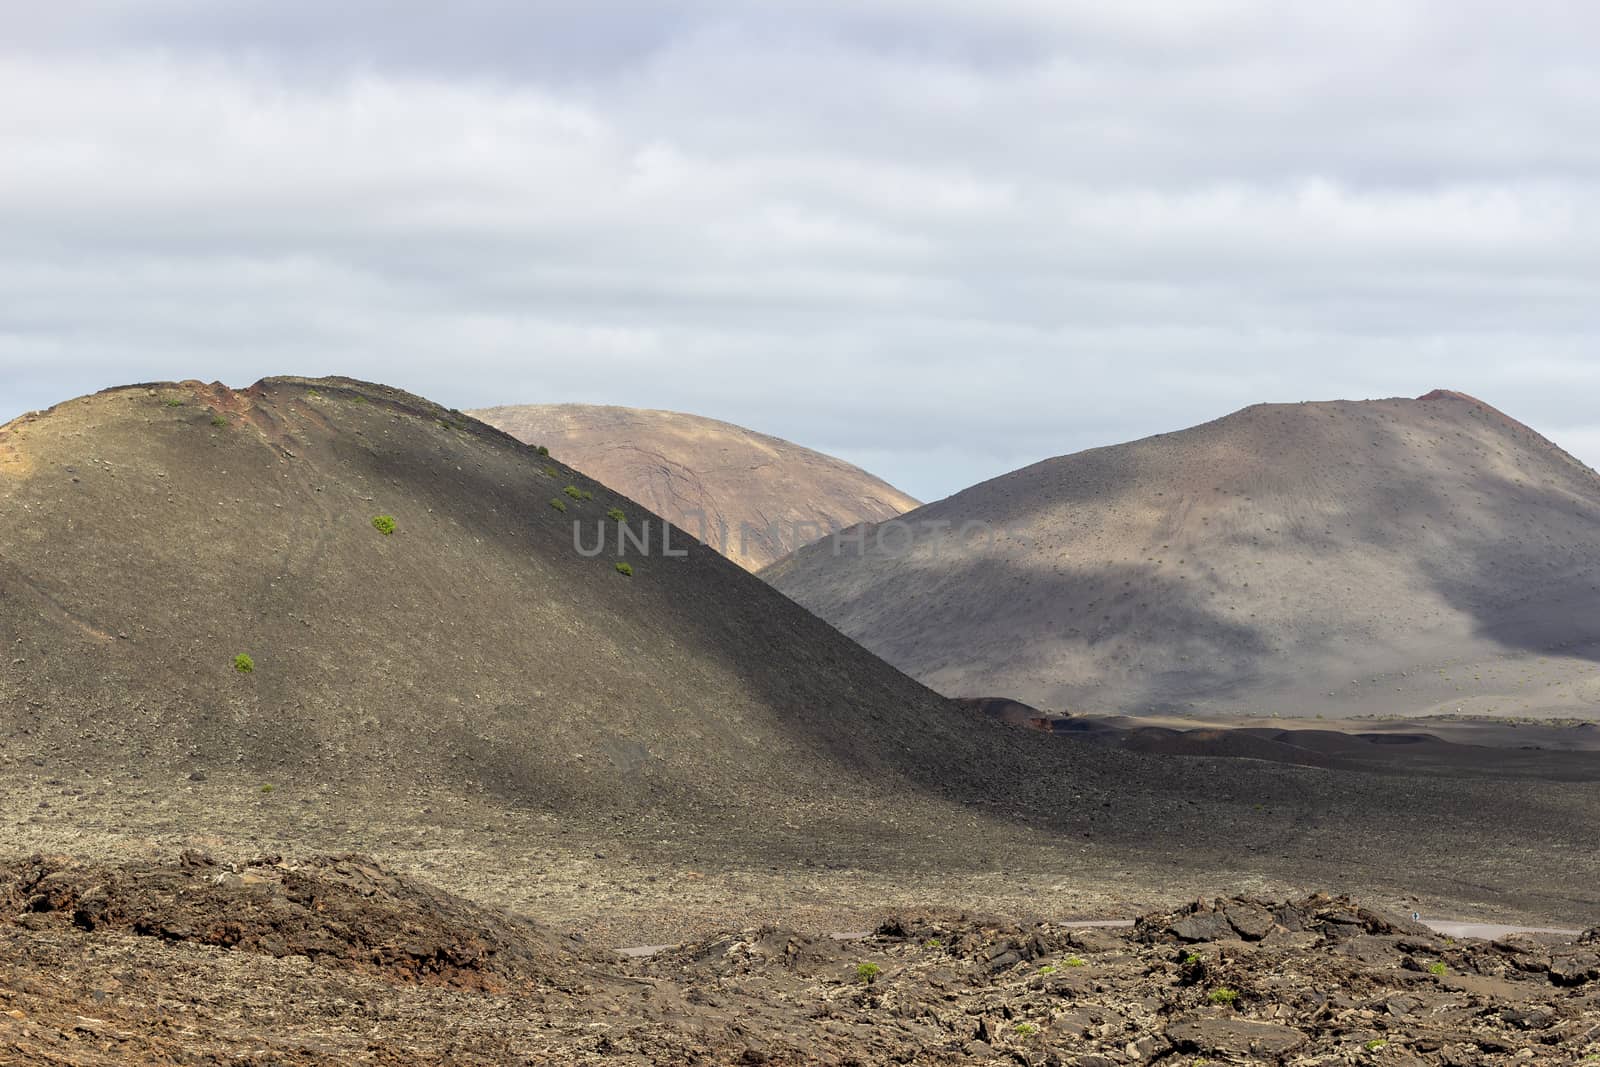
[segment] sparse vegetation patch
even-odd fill
[[[626,577],[632,577],[633,571],[631,565],[625,562],[619,562],[615,564],[615,570],[620,574]]]
[[[234,657],[233,664],[234,669],[239,673],[251,673],[255,670],[253,659],[249,654],[241,653]]]
[[[391,536],[396,530],[396,521],[392,516],[385,514],[372,517],[371,524],[377,531],[385,536]]]
[[[869,985],[876,981],[880,973],[880,967],[876,964],[868,962],[858,964],[856,968],[856,979],[863,984]]]
[[[558,497],[551,499],[549,503],[551,507],[560,512],[564,512],[568,509],[566,503]]]

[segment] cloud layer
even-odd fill
[[[654,3],[401,5],[101,1],[21,15],[0,54],[0,419],[108,384],[167,377],[219,378],[240,385],[270,373],[343,373],[389,381],[457,406],[578,400],[677,408],[729,419],[844,455],[928,499],[1041,457],[1197,423],[1251,402],[1421,393],[1440,385],[1479,394],[1598,464],[1600,145],[1592,135],[1600,84],[1586,50],[1600,15],[1583,4],[1389,3],[1325,9],[1229,0],[1169,3],[739,2]]]

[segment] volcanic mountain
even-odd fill
[[[1254,406],[1192,429],[1046,460],[921,508],[896,521],[807,547],[763,573],[773,584],[891,662],[949,696],[1011,698],[1049,709],[1130,712],[1583,714],[1600,700],[1600,477],[1534,431],[1470,396],[1439,390],[1416,399]]]
[[[1008,727],[937,696],[730,561],[673,529],[637,503],[480,421],[398,391],[345,379],[270,378],[243,390],[186,381],[110,389],[0,427],[0,812],[12,853],[60,853],[117,863],[151,849],[224,849],[275,870],[274,854],[359,851],[469,897],[569,921],[627,923],[637,945],[822,899],[856,907],[869,874],[881,892],[957,901],[1060,898],[1062,909],[1252,884],[1359,886],[1513,904],[1551,919],[1591,908],[1600,859],[1587,845],[1600,804],[1600,764],[1544,780],[1524,769],[1416,778],[1125,751]],[[1496,815],[1444,851],[1434,846],[1469,810]],[[1556,491],[1529,484],[1530,502]]]
[[[964,714],[628,498],[478,421],[393,389],[342,379],[271,378],[242,391],[188,381],[117,388],[23,417],[0,429],[0,624],[6,669],[0,672],[0,724],[13,751],[78,765],[217,771],[242,768],[262,778],[454,789],[562,811],[742,812],[753,793],[785,799],[790,820],[823,797],[896,776],[902,763],[932,782],[952,759],[973,768],[955,775],[979,783],[988,756]]]
[[[577,404],[499,406],[470,413],[530,444],[548,447],[552,454],[591,477],[629,495],[746,568],[756,570],[835,529],[891,518],[917,506],[919,502],[852,464],[790,442],[710,418],[669,411]]]

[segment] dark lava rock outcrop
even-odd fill
[[[352,856],[231,863],[192,853],[176,860],[99,867],[50,856],[11,861],[0,876],[0,1063],[45,1064],[698,1064],[867,1065],[890,1064],[1123,1065],[1403,1063],[1433,1065],[1574,1064],[1600,1053],[1600,964],[1594,944],[1515,937],[1499,941],[1453,940],[1345,899],[1317,896],[1286,902],[1228,899],[1201,903],[1117,930],[939,912],[895,915],[860,941],[774,927],[720,933],[642,959],[604,958],[529,922],[479,907]]]

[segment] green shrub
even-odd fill
[[[633,571],[631,565],[625,562],[619,562],[615,564],[615,570],[620,574],[626,577],[632,577]]]
[[[1046,975],[1054,973],[1057,971],[1057,967],[1053,964],[1044,964],[1039,967],[1039,973],[1042,975]]]
[[[566,503],[558,497],[550,499],[550,506],[560,512],[564,512],[568,509]]]
[[[549,456],[550,454],[548,447],[540,445],[535,448],[536,453],[541,456]]]
[[[562,492],[572,499],[577,500],[583,499],[583,493],[575,486],[570,484],[563,488]]]
[[[594,500],[594,494],[592,490],[585,489],[581,491],[581,497],[585,500]]]
[[[260,792],[264,794],[271,794],[274,790],[274,786],[270,784],[263,784],[260,788]]]
[[[558,469],[552,465],[547,465],[544,469],[543,473],[551,477],[557,477],[559,473]]]
[[[396,529],[396,521],[392,516],[384,514],[373,517],[371,521],[372,526],[379,532],[386,536],[392,535]]]
[[[1389,1043],[1383,1039],[1379,1038],[1370,1040],[1364,1043],[1363,1047],[1367,1052],[1382,1050]]]
[[[1086,966],[1087,961],[1074,955],[1064,960],[1065,966],[1076,968]]]
[[[254,664],[253,659],[249,654],[241,653],[234,657],[233,664],[235,670],[240,673],[252,673],[254,669]]]
[[[857,964],[856,973],[857,980],[864,984],[872,984],[880,974],[880,967],[872,962]]]
[[[164,402],[166,407],[173,408],[183,406],[185,402],[182,398],[176,397],[169,397]]]
[[[626,517],[624,512],[619,508],[613,507],[607,511],[607,517],[617,522],[624,522]]]
[[[222,428],[226,428],[229,424],[228,420],[223,415],[217,414],[210,420],[213,427]]]
[[[1212,1004],[1230,1005],[1236,1002],[1240,995],[1238,991],[1227,987],[1218,987],[1209,994],[1208,999]]]
[[[1441,961],[1437,961],[1428,967],[1428,972],[1436,976],[1444,976],[1447,972],[1447,967],[1445,963]]]
[[[1030,1037],[1038,1033],[1040,1029],[1036,1024],[1024,1021],[1020,1022],[1015,1025],[1015,1031],[1021,1036],[1025,1038]]]

